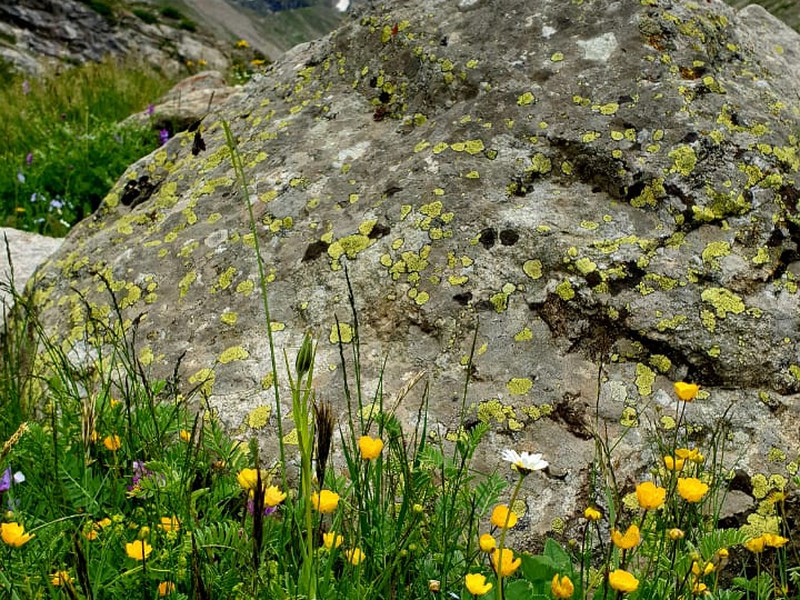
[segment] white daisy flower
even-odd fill
[[[542,459],[542,454],[538,453],[532,454],[524,451],[520,454],[513,450],[504,449],[501,456],[504,460],[510,462],[515,469],[522,474],[526,475],[534,471],[542,470],[548,467],[548,462]]]

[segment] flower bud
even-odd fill
[[[302,378],[312,367],[314,355],[313,341],[310,334],[306,333],[296,358],[295,368],[298,379]]]

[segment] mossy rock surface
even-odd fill
[[[154,375],[168,376],[181,356],[179,376],[185,389],[205,382],[210,401],[231,429],[247,435],[255,422],[267,425],[258,431],[274,441],[273,403],[268,348],[247,208],[231,164],[221,121],[229,122],[242,157],[266,268],[274,342],[292,358],[306,329],[318,335],[318,395],[342,408],[338,340],[352,344],[354,331],[343,267],[348,269],[359,314],[366,391],[374,392],[385,356],[384,390],[394,394],[421,370],[431,379],[430,424],[442,436],[455,429],[472,334],[479,327],[468,408],[495,427],[485,464],[496,467],[496,448],[505,444],[543,452],[564,477],[531,494],[546,523],[579,510],[585,469],[595,447],[589,439],[601,360],[599,415],[613,425],[659,422],[660,410],[674,411],[671,381],[694,379],[709,389],[708,397],[690,406],[687,417],[709,428],[726,413],[751,470],[785,467],[766,460],[771,447],[792,447],[800,380],[798,327],[800,108],[796,94],[798,37],[787,28],[740,17],[723,2],[463,0],[456,2],[394,2],[385,12],[364,12],[325,39],[295,48],[237,98],[205,119],[200,129],[207,150],[192,153],[194,134],[180,136],[130,168],[94,216],[80,224],[42,271],[33,290],[51,335],[73,356],[92,361],[86,313],[136,332],[137,351]],[[631,472],[653,463],[641,436],[631,434],[619,448]],[[127,181],[145,175],[154,186],[152,195],[132,209],[121,202]],[[417,418],[419,394],[414,391],[396,409],[407,425]],[[107,287],[116,294],[123,318],[116,318]]]

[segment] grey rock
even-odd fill
[[[13,304],[12,289],[19,294],[23,293],[28,280],[41,263],[60,247],[63,240],[59,238],[53,238],[11,228],[0,228],[0,294],[0,303],[3,307],[3,314]]]
[[[318,337],[317,394],[343,410],[335,317],[345,324],[342,336],[348,344],[352,320],[343,268],[348,269],[359,317],[366,396],[376,391],[384,358],[383,387],[392,395],[423,371],[431,382],[430,427],[445,437],[457,431],[466,362],[475,329],[479,337],[466,408],[494,426],[490,443],[479,456],[482,469],[495,470],[500,446],[544,452],[554,470],[526,487],[525,500],[538,514],[528,530],[532,536],[583,510],[595,427],[624,437],[615,450],[619,481],[631,489],[636,477],[659,461],[649,441],[652,430],[668,426],[677,409],[671,382],[690,378],[708,392],[685,409],[698,435],[729,427],[735,440],[727,464],[754,473],[783,473],[795,468],[800,382],[797,263],[800,103],[789,87],[795,72],[767,40],[774,35],[787,57],[800,49],[799,36],[780,26],[755,37],[723,2],[509,1],[451,3],[415,0],[367,10],[327,38],[297,47],[203,122],[206,151],[192,154],[192,135],[179,136],[129,169],[94,216],[77,226],[36,278],[47,329],[70,344],[85,344],[78,289],[100,308],[111,303],[98,284],[101,273],[116,291],[126,323],[137,323],[138,354],[155,376],[167,377],[179,359],[183,389],[199,384],[213,371],[209,400],[227,426],[241,435],[260,434],[275,448],[274,393],[264,382],[271,370],[246,200],[234,174],[221,122],[227,120],[239,147],[266,268],[280,382],[284,382],[282,352],[292,357],[307,329]],[[132,210],[119,202],[126,182],[145,174],[158,186],[150,198]],[[421,384],[396,406],[405,424],[416,423]],[[256,432],[253,411],[273,407],[269,424]]]

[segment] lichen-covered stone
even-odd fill
[[[782,30],[781,55],[742,28],[734,11],[722,3],[498,0],[461,3],[410,0],[362,14],[322,41],[297,47],[202,124],[207,151],[192,154],[192,135],[180,136],[130,168],[95,215],[79,225],[38,276],[35,288],[49,332],[77,345],[87,320],[82,295],[115,320],[101,275],[130,302],[122,314],[152,351],[151,372],[166,377],[182,355],[179,373],[189,387],[201,385],[231,430],[250,431],[253,408],[273,405],[272,390],[260,383],[272,374],[254,245],[262,248],[280,382],[286,382],[282,352],[294,355],[308,329],[318,340],[316,373],[318,394],[342,408],[338,341],[360,344],[368,404],[387,356],[381,385],[391,395],[424,369],[431,380],[430,429],[454,433],[473,332],[479,328],[467,405],[494,428],[482,460],[495,467],[498,446],[541,451],[564,478],[551,478],[529,493],[542,517],[536,529],[582,510],[580,491],[595,447],[590,438],[594,407],[611,431],[662,420],[642,413],[649,407],[673,414],[672,381],[686,378],[702,383],[708,394],[687,407],[687,418],[709,431],[725,418],[737,431],[744,469],[777,472],[774,447],[796,461],[798,332],[800,103],[788,84],[796,79],[783,56],[800,48],[797,36]],[[252,236],[245,196],[236,181],[221,121],[229,121],[244,167],[257,231]],[[630,474],[653,464],[642,434],[633,430],[616,449],[631,456],[619,467]],[[144,174],[159,185],[151,199],[131,210],[118,202],[126,181]],[[407,424],[415,423],[418,407],[413,391],[396,409]],[[359,331],[350,315],[346,266],[359,314]],[[128,283],[150,292],[129,296]]]

